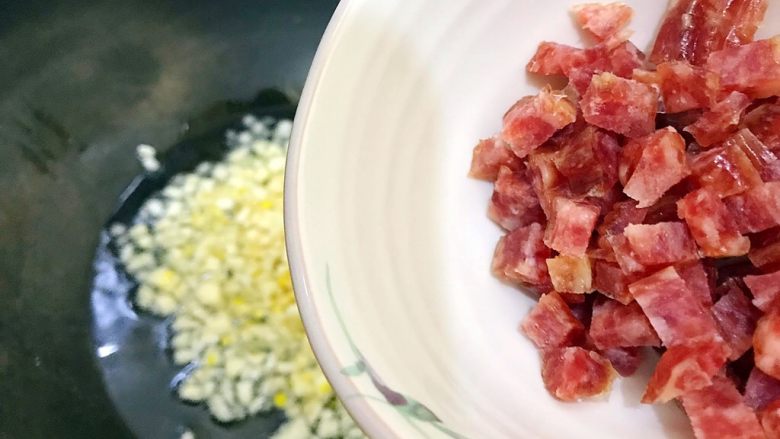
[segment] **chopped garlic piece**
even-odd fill
[[[160,164],[156,157],[156,149],[149,145],[141,144],[136,147],[136,153],[140,163],[144,169],[150,172],[154,172],[160,169]]]

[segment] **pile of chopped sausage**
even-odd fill
[[[588,49],[542,41],[526,69],[532,74],[567,77],[568,85],[560,91],[547,86],[534,96],[523,97],[504,114],[502,131],[474,148],[471,176],[495,183],[487,215],[508,232],[498,243],[491,268],[498,278],[539,294],[539,300],[520,328],[541,351],[543,384],[556,399],[570,401],[606,394],[616,374],[632,376],[648,352],[661,354],[641,401],[650,404],[677,400],[690,418],[696,438],[780,438],[780,159],[780,36],[754,42],[753,37],[766,12],[767,0],[672,0],[648,58],[628,40],[632,9],[624,4],[589,4],[573,8],[576,23],[594,40]]]

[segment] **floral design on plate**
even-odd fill
[[[378,375],[356,345],[348,330],[337,305],[333,294],[329,267],[326,267],[326,284],[329,299],[337,320],[350,348],[356,359],[354,363],[341,369],[343,375],[353,378],[367,376],[375,389],[379,392],[381,398],[368,395],[359,395],[362,397],[375,400],[388,405],[395,409],[411,426],[419,431],[423,437],[428,437],[416,423],[423,423],[429,425],[448,437],[456,439],[469,439],[445,426],[440,418],[424,404],[407,395],[390,388]]]

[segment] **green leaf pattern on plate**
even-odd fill
[[[365,366],[362,361],[359,361],[354,364],[341,369],[341,374],[352,377],[358,376],[365,372],[366,370]]]
[[[358,348],[351,336],[336,304],[332,289],[330,270],[326,265],[326,283],[328,295],[335,315],[350,348],[357,359],[354,363],[341,369],[342,374],[351,378],[357,378],[364,374],[368,376],[373,386],[381,395],[381,399],[369,396],[364,397],[385,403],[392,407],[400,414],[415,428],[419,430],[419,426],[414,422],[430,425],[447,437],[458,439],[467,439],[466,437],[455,432],[446,427],[441,420],[433,411],[423,404],[408,396],[392,389],[385,384],[366,360]]]

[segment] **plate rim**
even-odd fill
[[[353,0],[341,0],[335,10],[318,46],[301,95],[295,115],[287,154],[284,185],[284,222],[286,250],[296,302],[305,330],[308,342],[324,374],[342,403],[359,428],[369,437],[387,437],[392,433],[392,429],[378,412],[363,398],[347,398],[346,396],[361,393],[356,385],[341,374],[341,365],[327,334],[313,299],[305,256],[300,236],[300,220],[298,198],[302,142],[309,122],[312,105],[332,54],[341,41],[343,25],[349,8],[357,2]]]

